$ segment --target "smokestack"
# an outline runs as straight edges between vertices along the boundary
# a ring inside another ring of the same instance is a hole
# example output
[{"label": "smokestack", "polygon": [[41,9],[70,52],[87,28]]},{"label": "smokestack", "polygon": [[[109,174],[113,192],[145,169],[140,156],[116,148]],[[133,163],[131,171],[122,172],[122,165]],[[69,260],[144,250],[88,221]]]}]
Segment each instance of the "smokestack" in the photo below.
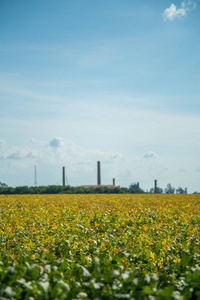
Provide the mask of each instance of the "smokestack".
[{"label": "smokestack", "polygon": [[63,173],[62,171],[63,179],[63,186],[65,186],[65,167],[63,167],[62,169]]},{"label": "smokestack", "polygon": [[115,186],[115,178],[113,178],[113,186]]},{"label": "smokestack", "polygon": [[100,165],[100,161],[97,161],[97,185],[101,185],[101,176]]},{"label": "smokestack", "polygon": [[155,193],[157,193],[157,180],[153,181],[155,182]]}]

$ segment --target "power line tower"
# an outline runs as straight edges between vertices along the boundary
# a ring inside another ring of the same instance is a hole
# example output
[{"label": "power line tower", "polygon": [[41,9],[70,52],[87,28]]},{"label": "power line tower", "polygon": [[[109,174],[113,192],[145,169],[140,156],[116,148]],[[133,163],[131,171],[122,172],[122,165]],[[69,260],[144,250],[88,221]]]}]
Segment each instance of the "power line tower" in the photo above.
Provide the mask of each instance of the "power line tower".
[{"label": "power line tower", "polygon": [[37,186],[37,167],[35,164],[34,169],[34,186]]}]

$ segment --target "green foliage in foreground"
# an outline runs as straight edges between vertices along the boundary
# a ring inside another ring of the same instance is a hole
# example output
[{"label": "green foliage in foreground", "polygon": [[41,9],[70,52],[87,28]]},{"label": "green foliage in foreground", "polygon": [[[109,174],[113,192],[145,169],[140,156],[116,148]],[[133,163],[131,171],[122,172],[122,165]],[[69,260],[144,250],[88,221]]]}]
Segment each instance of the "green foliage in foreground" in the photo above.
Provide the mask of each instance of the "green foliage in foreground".
[{"label": "green foliage in foreground", "polygon": [[70,300],[87,299],[95,300],[108,299],[145,299],[149,300],[164,299],[178,299],[182,300],[195,299],[200,299],[200,200],[199,195],[107,195],[18,195],[0,196],[0,300],[11,299],[31,300],[38,299],[66,299]]},{"label": "green foliage in foreground", "polygon": [[200,299],[200,268],[198,267],[197,260],[187,252],[183,252],[180,263],[177,264],[175,272],[173,267],[173,273],[170,266],[163,268],[159,274],[145,274],[133,266],[131,270],[125,270],[120,263],[122,253],[118,254],[115,258],[109,262],[96,256],[92,258],[90,264],[86,267],[78,263],[67,259],[63,260],[39,261],[34,261],[29,257],[21,257],[21,261],[16,264],[8,262],[5,254],[4,263],[0,262],[0,300],[13,299],[23,299],[27,300],[40,299],[98,299],[147,299],[151,300],[156,299]]},{"label": "green foliage in foreground", "polygon": [[47,186],[41,186],[35,187],[21,186],[13,188],[14,187],[6,187],[8,186],[2,187],[0,185],[0,194],[113,194],[111,193],[118,194],[131,194],[135,193],[139,194],[144,193],[140,188],[136,189],[130,188],[121,187],[123,188],[117,187],[104,187],[106,186],[98,187],[90,187],[86,188],[82,187],[64,186],[54,185],[51,185]]}]

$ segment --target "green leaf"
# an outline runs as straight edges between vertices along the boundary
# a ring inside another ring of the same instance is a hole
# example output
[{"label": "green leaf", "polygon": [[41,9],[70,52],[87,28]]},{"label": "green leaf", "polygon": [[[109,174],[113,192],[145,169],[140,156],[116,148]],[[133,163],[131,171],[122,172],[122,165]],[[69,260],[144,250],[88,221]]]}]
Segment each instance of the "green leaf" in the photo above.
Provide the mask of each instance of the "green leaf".
[{"label": "green leaf", "polygon": [[184,251],[183,253],[182,251],[180,265],[184,267],[187,267],[185,266],[189,265],[189,263],[191,259],[190,255],[189,254],[189,253]]},{"label": "green leaf", "polygon": [[153,291],[151,287],[149,286],[145,286],[144,285],[143,290],[149,295],[153,294]]}]

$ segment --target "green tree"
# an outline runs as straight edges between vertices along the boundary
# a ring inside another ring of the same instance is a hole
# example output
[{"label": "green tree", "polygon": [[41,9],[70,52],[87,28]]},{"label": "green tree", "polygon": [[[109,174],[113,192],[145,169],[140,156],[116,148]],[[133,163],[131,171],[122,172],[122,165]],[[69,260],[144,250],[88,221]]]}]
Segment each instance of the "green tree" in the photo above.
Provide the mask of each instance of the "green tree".
[{"label": "green tree", "polygon": [[174,194],[175,192],[175,188],[170,185],[172,184],[168,183],[166,188],[165,191],[166,194]]},{"label": "green tree", "polygon": [[8,187],[8,185],[4,183],[0,182],[0,187],[1,187],[5,188]]},{"label": "green tree", "polygon": [[187,194],[187,188],[184,189],[180,187],[177,189],[176,188],[176,193],[179,194]]}]

